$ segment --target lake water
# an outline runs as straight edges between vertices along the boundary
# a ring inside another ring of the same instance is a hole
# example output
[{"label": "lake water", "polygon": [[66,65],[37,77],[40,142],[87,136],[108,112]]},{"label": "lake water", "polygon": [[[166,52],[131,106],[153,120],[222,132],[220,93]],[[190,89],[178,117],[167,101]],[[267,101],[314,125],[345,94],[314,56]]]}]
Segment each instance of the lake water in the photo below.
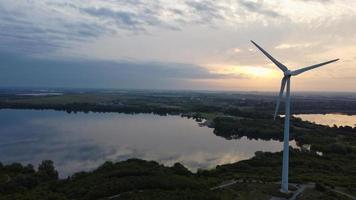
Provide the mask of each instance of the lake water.
[{"label": "lake water", "polygon": [[316,123],[317,124],[325,125],[330,126],[336,125],[339,126],[348,126],[355,127],[356,125],[356,115],[333,114],[332,114],[298,114],[300,115],[295,115],[293,116],[298,117],[304,120]]},{"label": "lake water", "polygon": [[[179,161],[193,171],[199,168],[210,168],[220,164],[230,163],[252,157],[256,151],[268,151],[273,152],[282,150],[282,143],[278,141],[251,140],[244,138],[237,140],[227,140],[213,134],[213,129],[206,127],[199,127],[198,123],[193,120],[175,116],[161,116],[150,114],[138,114],[134,115],[113,113],[87,113],[67,114],[66,112],[52,111],[14,110],[5,109],[0,111],[0,161],[4,163],[20,162],[25,164],[31,163],[37,166],[40,161],[46,159],[53,160],[62,178],[75,172],[92,169],[108,160],[117,161],[132,158],[138,158],[157,161],[170,166]],[[295,147],[295,142],[290,143]]]}]

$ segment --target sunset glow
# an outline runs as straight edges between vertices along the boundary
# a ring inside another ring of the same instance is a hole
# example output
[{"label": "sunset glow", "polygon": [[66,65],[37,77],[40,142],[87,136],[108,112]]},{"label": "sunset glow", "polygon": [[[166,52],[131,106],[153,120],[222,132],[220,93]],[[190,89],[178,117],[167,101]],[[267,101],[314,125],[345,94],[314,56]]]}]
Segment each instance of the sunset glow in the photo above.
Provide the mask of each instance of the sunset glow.
[{"label": "sunset glow", "polygon": [[246,66],[225,66],[217,65],[219,66],[209,67],[207,68],[210,69],[210,72],[223,75],[227,75],[236,76],[244,78],[265,78],[269,79],[274,78],[278,78],[280,74],[280,72],[272,67],[266,67]]},{"label": "sunset glow", "polygon": [[271,78],[276,76],[276,70],[268,69],[270,68],[256,67],[243,67],[241,68],[237,68],[239,73],[245,73],[250,76],[255,77],[260,77]]}]

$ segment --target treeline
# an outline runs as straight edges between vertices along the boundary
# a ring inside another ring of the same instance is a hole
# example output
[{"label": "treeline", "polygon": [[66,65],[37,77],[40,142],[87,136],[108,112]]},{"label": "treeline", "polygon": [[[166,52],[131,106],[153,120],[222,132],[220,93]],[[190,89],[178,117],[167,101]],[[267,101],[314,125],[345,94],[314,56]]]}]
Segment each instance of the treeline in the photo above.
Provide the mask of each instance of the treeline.
[{"label": "treeline", "polygon": [[[36,188],[41,188],[45,186],[47,187],[49,183],[54,183],[58,181],[58,173],[55,169],[52,161],[46,160],[41,162],[36,170],[33,165],[29,164],[25,166],[19,163],[15,163],[7,165],[0,164],[0,199],[7,199],[4,197],[10,196],[14,197],[11,199],[15,199],[22,194],[32,190]],[[40,191],[37,192],[41,193]]]},{"label": "treeline", "polygon": [[221,136],[227,139],[237,139],[245,136],[250,139],[277,140],[283,141],[283,127],[279,121],[272,123],[273,121],[269,119],[251,119],[247,118],[225,117],[218,117],[213,120],[214,132],[217,136]]},{"label": "treeline", "polygon": [[172,106],[163,105],[141,104],[132,104],[118,105],[114,104],[86,103],[78,103],[56,104],[43,103],[5,102],[0,102],[0,109],[25,109],[44,110],[48,110],[65,111],[69,113],[84,112],[84,113],[93,112],[105,113],[110,112],[125,113],[129,114],[140,113],[152,113],[161,115],[172,114],[176,114],[198,112],[217,112],[221,111],[221,108],[212,106],[204,105],[190,105],[186,107]]},{"label": "treeline", "polygon": [[[249,183],[256,183],[248,188],[260,190],[266,184],[279,185],[274,183],[280,180],[280,175],[282,160],[282,152],[275,153],[257,152],[253,158],[235,163],[218,166],[211,170],[200,170],[196,173],[192,173],[182,165],[177,163],[170,167],[163,166],[153,161],[147,161],[136,159],[118,162],[106,162],[91,172],[78,172],[64,179],[58,179],[58,174],[53,165],[53,161],[43,161],[36,170],[32,165],[24,166],[20,164],[0,165],[0,200],[40,200],[45,199],[58,200],[75,199],[79,200],[114,199],[171,199],[175,200],[182,199],[205,199],[210,200],[239,199],[241,193],[244,193]],[[356,192],[356,176],[354,167],[356,163],[356,155],[345,156],[335,155],[320,156],[312,152],[295,149],[290,149],[290,182],[299,183],[315,182],[321,187],[326,188],[343,187],[351,192]],[[240,181],[235,189],[213,190],[209,189],[224,181],[233,179]],[[277,191],[268,191],[274,193]]]},{"label": "treeline", "polygon": [[[321,156],[313,152],[290,148],[290,162],[289,166],[290,172],[290,182],[295,183],[303,183],[314,182],[333,187],[339,186],[347,188],[351,191],[356,192],[356,175],[354,166],[356,166],[356,154],[342,155],[332,154]],[[238,177],[247,180],[260,180],[267,182],[280,181],[282,161],[282,152],[273,153],[267,152],[256,152],[254,157],[252,159],[241,161],[236,163],[217,166],[215,170],[204,171],[204,175],[213,177],[218,176],[227,178],[228,177]]]},{"label": "treeline", "polygon": [[4,102],[0,102],[0,109],[22,109],[45,110],[49,110],[64,111],[68,113],[85,112],[83,113],[93,112],[104,113],[113,112],[130,114],[141,113],[152,113],[160,115],[173,114],[181,113],[183,110],[179,108],[167,107],[154,106],[140,105],[135,106],[133,105],[122,106],[112,105],[105,105],[86,103],[79,103],[57,104],[44,104],[22,103],[16,103],[12,102],[10,103]]},{"label": "treeline", "polygon": [[[216,179],[206,179],[197,175],[192,173],[182,165],[177,163],[170,167],[166,167],[153,161],[147,161],[136,159],[128,159],[130,160],[115,163],[111,162],[106,162],[95,170],[91,172],[79,172],[65,179],[58,179],[58,174],[51,161],[43,161],[36,171],[32,165],[23,166],[20,164],[0,165],[0,199],[5,200],[34,200],[49,199],[54,200],[75,199],[82,200],[113,199],[120,196],[118,199],[136,199],[139,195],[143,200],[152,195],[156,199],[206,199],[210,200],[227,199],[232,199],[234,194],[222,191],[210,191],[211,185],[216,184]],[[228,193],[223,196],[222,193]]]},{"label": "treeline", "polygon": [[[295,140],[298,146],[302,147],[305,145],[310,145],[310,150],[315,151],[319,151],[325,154],[347,154],[356,153],[356,128],[345,126],[337,127],[335,126],[331,127],[319,125],[302,120],[298,118],[292,118],[290,134],[290,140]],[[232,116],[228,117],[218,117],[213,120],[214,133],[219,136],[229,139],[237,139],[242,137],[246,137],[250,139],[278,140],[283,142],[283,127],[284,120],[281,118],[277,118],[276,120],[264,118],[257,118],[253,119],[249,118],[244,118]]]}]

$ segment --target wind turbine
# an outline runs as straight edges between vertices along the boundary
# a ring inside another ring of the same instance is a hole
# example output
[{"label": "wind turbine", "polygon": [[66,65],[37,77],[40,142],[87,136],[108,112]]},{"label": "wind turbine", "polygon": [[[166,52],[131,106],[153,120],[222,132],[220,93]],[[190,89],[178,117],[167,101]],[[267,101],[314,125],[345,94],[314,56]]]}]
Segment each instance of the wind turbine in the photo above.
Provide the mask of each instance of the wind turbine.
[{"label": "wind turbine", "polygon": [[295,76],[312,69],[334,62],[340,59],[336,59],[321,63],[298,69],[293,71],[289,70],[286,66],[281,63],[274,58],[267,52],[252,40],[250,41],[280,69],[284,72],[284,77],[282,78],[280,90],[278,99],[277,99],[274,117],[275,120],[279,110],[280,102],[282,98],[285,87],[286,87],[285,111],[284,128],[284,135],[283,158],[282,175],[281,192],[288,192],[288,175],[289,153],[289,142],[290,120],[290,90],[291,76]]}]

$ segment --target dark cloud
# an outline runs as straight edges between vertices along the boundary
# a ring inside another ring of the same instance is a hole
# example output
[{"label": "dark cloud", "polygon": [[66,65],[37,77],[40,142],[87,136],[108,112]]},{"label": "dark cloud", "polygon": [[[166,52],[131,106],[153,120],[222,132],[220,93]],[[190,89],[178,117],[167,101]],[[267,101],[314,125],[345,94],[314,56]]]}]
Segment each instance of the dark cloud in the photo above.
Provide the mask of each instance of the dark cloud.
[{"label": "dark cloud", "polygon": [[153,26],[158,27],[175,30],[179,29],[175,25],[169,24],[161,20],[158,16],[158,14],[162,8],[158,7],[154,7],[152,8],[148,6],[143,8],[140,12],[131,12],[127,11],[115,10],[108,8],[80,8],[79,10],[83,13],[85,13],[95,17],[97,17],[111,23],[115,24],[116,28],[123,29],[134,31],[145,31],[147,27]]},{"label": "dark cloud", "polygon": [[215,1],[189,1],[185,3],[194,11],[192,12],[196,13],[200,17],[199,23],[207,23],[213,21],[213,20],[222,19],[224,18],[222,14],[221,15],[221,10],[224,10],[219,6],[217,5]]},{"label": "dark cloud", "polygon": [[[23,55],[47,53],[70,47],[77,42],[89,41],[91,39],[107,34],[113,34],[119,30],[140,31],[144,33],[147,26],[158,26],[163,28],[177,30],[178,28],[160,20],[157,15],[160,8],[156,6],[146,6],[141,1],[135,0],[119,2],[117,4],[127,5],[132,7],[137,6],[143,7],[139,12],[134,12],[123,10],[114,10],[109,7],[103,7],[99,8],[82,5],[69,2],[45,2],[40,8],[46,10],[54,9],[50,17],[47,13],[38,14],[29,12],[26,9],[30,10],[35,3],[31,1],[23,2],[23,8],[17,10],[13,7],[0,3],[0,51],[16,52]],[[63,10],[69,10],[77,14],[78,18],[63,15]],[[85,15],[93,17],[86,20]]]},{"label": "dark cloud", "polygon": [[51,19],[53,24],[42,24],[33,22],[31,16],[26,14],[14,11],[11,12],[4,7],[0,5],[0,51],[5,51],[15,53],[22,55],[36,54],[47,53],[69,47],[74,42],[78,42],[99,36],[105,33],[108,30],[95,23],[82,21],[78,22],[64,21],[60,19]]},{"label": "dark cloud", "polygon": [[[117,1],[109,1],[108,4],[97,4],[83,3],[72,1],[44,1],[42,4],[35,1],[27,1],[20,3],[14,3],[10,0],[4,0],[4,3],[0,3],[0,51],[15,52],[25,55],[34,54],[46,54],[72,47],[76,45],[107,34],[116,34],[120,35],[133,32],[143,34],[149,34],[150,27],[157,27],[172,30],[181,30],[184,25],[188,24],[209,25],[213,25],[225,19],[230,9],[213,0],[191,0],[183,1],[174,5],[167,4],[157,1],[148,2],[139,0]],[[239,1],[247,10],[276,18],[278,14],[271,10],[267,9],[261,4],[251,2],[244,0]]]},{"label": "dark cloud", "polygon": [[57,87],[102,88],[157,88],[164,89],[177,88],[177,86],[187,84],[189,80],[206,79],[218,79],[227,77],[236,78],[241,78],[237,76],[220,75],[211,73],[206,69],[196,65],[173,63],[157,63],[129,62],[125,61],[119,62],[91,60],[68,60],[38,59],[27,57],[20,57],[16,55],[6,54],[1,54],[0,58],[2,61],[0,65],[0,85],[3,87],[21,87],[25,86],[32,87]]},{"label": "dark cloud", "polygon": [[239,0],[239,3],[247,9],[248,11],[253,12],[270,17],[278,17],[282,16],[278,13],[272,10],[265,7],[263,3],[263,1],[259,1],[258,3],[246,0]]},{"label": "dark cloud", "polygon": [[[0,50],[25,55],[38,54],[46,56],[50,52],[53,56],[58,49],[60,53],[74,52],[75,49],[79,49],[100,37],[100,41],[91,46],[96,51],[85,51],[97,53],[101,51],[101,42],[108,40],[114,41],[110,47],[121,44],[127,45],[128,49],[141,48],[140,44],[129,46],[136,43],[136,38],[142,39],[142,43],[147,43],[145,55],[149,54],[150,48],[154,48],[158,45],[154,41],[163,41],[170,44],[173,36],[179,40],[187,40],[199,35],[189,47],[199,46],[199,51],[203,52],[206,44],[210,43],[212,48],[222,48],[215,38],[219,38],[219,42],[233,42],[240,40],[248,41],[253,34],[254,38],[269,36],[268,40],[281,39],[282,33],[287,35],[298,26],[316,32],[310,28],[332,26],[336,23],[337,16],[328,17],[322,22],[319,17],[308,27],[308,22],[294,23],[292,18],[288,18],[288,13],[285,18],[280,18],[280,14],[276,12],[269,2],[261,0],[257,1],[241,0],[234,1],[194,0],[187,0],[170,3],[163,1],[128,0],[124,1],[111,0],[103,2],[97,1],[52,1],[48,0],[38,1],[22,1],[2,0],[0,4]],[[209,34],[200,31],[209,25],[217,27],[216,29],[210,29]],[[343,30],[349,30],[348,33],[353,33],[352,27],[345,23]],[[171,33],[166,30],[183,30],[181,34]],[[216,37],[202,45],[206,37]],[[230,34],[229,38],[225,38],[223,31],[228,34],[235,31],[234,35]],[[344,34],[345,31],[341,32],[333,31],[333,34]],[[143,53],[135,55],[130,57],[139,58]],[[322,0],[298,0],[308,2]],[[126,55],[118,51],[118,57]],[[304,29],[296,34],[304,34]],[[138,34],[149,35],[145,38]],[[341,17],[342,21],[346,21],[346,17]],[[260,15],[250,17],[256,13]],[[133,35],[140,37],[129,37]],[[177,51],[178,58],[180,52]]]},{"label": "dark cloud", "polygon": [[83,8],[85,9],[81,9],[81,11],[96,17],[109,19],[114,21],[117,26],[121,28],[131,29],[133,30],[144,29],[140,26],[144,24],[144,23],[135,13],[123,11],[114,11],[110,9],[106,8]]}]

